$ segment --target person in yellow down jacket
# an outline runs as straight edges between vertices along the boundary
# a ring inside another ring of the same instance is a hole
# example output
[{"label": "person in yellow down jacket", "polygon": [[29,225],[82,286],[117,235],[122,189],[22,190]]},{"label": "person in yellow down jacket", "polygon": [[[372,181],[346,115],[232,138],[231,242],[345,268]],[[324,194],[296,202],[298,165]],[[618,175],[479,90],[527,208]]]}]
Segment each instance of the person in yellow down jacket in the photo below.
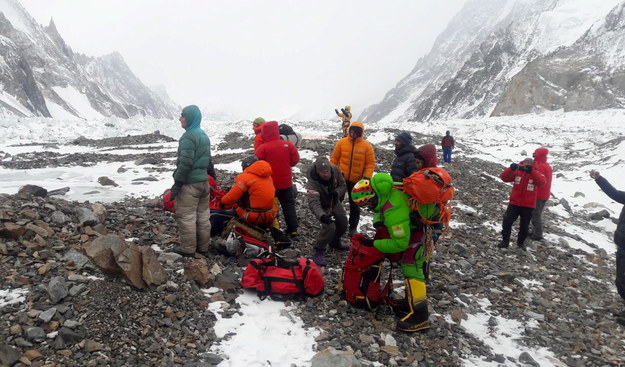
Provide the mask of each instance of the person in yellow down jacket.
[{"label": "person in yellow down jacket", "polygon": [[335,108],[335,112],[338,116],[342,118],[342,125],[343,137],[347,137],[348,135],[348,128],[350,125],[351,120],[352,116],[351,112],[351,106],[348,105],[341,109],[341,113],[336,109]]},{"label": "person in yellow down jacket", "polygon": [[360,216],[360,207],[353,202],[350,194],[355,184],[362,179],[368,179],[372,177],[375,165],[375,155],[373,147],[369,142],[364,139],[364,126],[362,122],[354,122],[349,125],[348,136],[341,139],[337,142],[331,156],[330,163],[338,166],[345,179],[350,207],[349,222],[349,235],[350,237],[357,233],[357,228]]}]

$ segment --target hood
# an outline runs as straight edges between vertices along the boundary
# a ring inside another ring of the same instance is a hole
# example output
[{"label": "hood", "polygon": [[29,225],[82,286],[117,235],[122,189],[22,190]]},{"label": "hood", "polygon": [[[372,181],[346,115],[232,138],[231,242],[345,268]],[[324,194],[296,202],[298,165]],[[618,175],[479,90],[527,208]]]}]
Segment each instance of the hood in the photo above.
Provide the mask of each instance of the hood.
[{"label": "hood", "polygon": [[428,168],[437,167],[437,149],[435,145],[431,144],[426,144],[416,149],[416,151],[424,160],[424,168]]},{"label": "hood", "polygon": [[264,142],[266,142],[280,139],[279,128],[277,121],[270,121],[261,125],[262,127],[262,138]]},{"label": "hood", "polygon": [[378,202],[375,211],[380,212],[385,203],[388,201],[394,185],[392,177],[387,173],[381,172],[374,175],[371,179],[371,185],[374,191],[378,197]]},{"label": "hood", "polygon": [[270,177],[272,173],[272,171],[271,167],[269,163],[263,160],[259,160],[252,164],[242,172],[254,174],[260,177]]},{"label": "hood", "polygon": [[185,130],[195,129],[200,127],[202,117],[201,113],[199,109],[196,105],[190,105],[185,107],[182,111],[182,115],[185,119],[187,123]]},{"label": "hood", "polygon": [[346,105],[344,109],[349,112],[350,112],[351,108],[351,106],[347,105]]},{"label": "hood", "polygon": [[[352,122],[349,126],[349,128],[356,127],[360,127],[358,128],[362,129],[362,134],[360,137],[364,139],[365,134],[365,130],[364,125],[362,122],[356,121],[354,122]],[[348,130],[349,132],[349,129]]]},{"label": "hood", "polygon": [[539,148],[535,150],[534,155],[534,159],[535,163],[539,163],[546,162],[547,160],[547,156],[549,152],[550,151],[546,148]]}]

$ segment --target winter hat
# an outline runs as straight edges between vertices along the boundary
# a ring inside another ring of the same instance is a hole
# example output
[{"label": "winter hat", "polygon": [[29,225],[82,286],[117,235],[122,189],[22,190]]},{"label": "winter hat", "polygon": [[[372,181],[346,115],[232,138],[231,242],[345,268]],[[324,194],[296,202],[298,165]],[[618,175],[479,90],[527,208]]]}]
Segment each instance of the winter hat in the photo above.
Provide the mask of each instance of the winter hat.
[{"label": "winter hat", "polygon": [[352,125],[349,129],[350,131],[354,131],[355,132],[357,137],[362,137],[363,133],[363,129],[359,126],[356,126]]},{"label": "winter hat", "polygon": [[526,158],[521,162],[523,166],[524,165],[533,165],[534,161],[532,158],[526,157],[528,158]]},{"label": "winter hat", "polygon": [[395,140],[398,141],[405,146],[409,145],[411,143],[412,139],[411,135],[410,134],[406,132],[402,132],[397,136]]},{"label": "winter hat", "polygon": [[546,148],[539,148],[535,150],[533,155],[536,161],[546,161],[546,158],[549,152],[550,151]]},{"label": "winter hat", "polygon": [[246,157],[241,161],[242,170],[244,170],[254,163],[258,161],[258,159],[255,155],[251,155]]},{"label": "winter hat", "polygon": [[331,168],[329,160],[325,157],[318,157],[314,164],[317,173],[318,172],[327,171],[331,170]]},{"label": "winter hat", "polygon": [[266,122],[264,118],[260,117],[258,117],[253,121],[254,124],[259,125],[260,125]]},{"label": "winter hat", "polygon": [[347,111],[350,111],[351,110],[351,106],[347,105],[346,105],[344,109]]}]

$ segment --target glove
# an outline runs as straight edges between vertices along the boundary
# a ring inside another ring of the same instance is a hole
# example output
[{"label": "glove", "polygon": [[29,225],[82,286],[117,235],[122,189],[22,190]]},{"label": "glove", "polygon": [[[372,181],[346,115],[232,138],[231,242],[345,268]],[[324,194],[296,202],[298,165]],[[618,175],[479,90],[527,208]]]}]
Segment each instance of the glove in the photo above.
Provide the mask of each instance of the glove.
[{"label": "glove", "polygon": [[370,247],[374,247],[374,240],[369,238],[366,238],[362,240],[361,243],[362,246]]},{"label": "glove", "polygon": [[335,113],[338,115],[339,114],[338,109],[335,109]]},{"label": "glove", "polygon": [[522,170],[528,173],[531,173],[533,168],[531,165],[525,165],[527,166],[522,166],[523,169]]},{"label": "glove", "polygon": [[170,192],[170,200],[175,200],[175,199],[181,191],[182,185],[180,185],[177,183],[176,183],[171,187]]},{"label": "glove", "polygon": [[331,224],[335,222],[335,219],[333,215],[324,214],[320,217],[320,221],[323,223],[327,224]]},{"label": "glove", "polygon": [[512,163],[510,166],[510,169],[513,171],[517,170],[519,167],[520,166],[516,163]]}]

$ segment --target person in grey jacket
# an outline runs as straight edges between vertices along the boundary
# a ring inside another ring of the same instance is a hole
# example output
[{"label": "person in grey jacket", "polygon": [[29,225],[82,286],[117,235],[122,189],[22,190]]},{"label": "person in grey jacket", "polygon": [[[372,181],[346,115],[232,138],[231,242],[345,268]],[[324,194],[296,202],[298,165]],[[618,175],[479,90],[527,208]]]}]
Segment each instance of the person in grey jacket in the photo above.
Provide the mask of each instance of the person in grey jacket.
[{"label": "person in grey jacket", "polygon": [[308,181],[306,185],[307,195],[309,207],[312,213],[321,223],[321,230],[314,245],[315,253],[313,256],[313,261],[320,266],[328,265],[325,256],[328,245],[332,248],[339,250],[345,251],[349,249],[349,244],[341,244],[341,236],[346,232],[348,223],[346,213],[342,203],[346,190],[346,184],[342,174],[337,166],[330,164],[329,160],[325,157],[319,157],[309,169],[307,173]]},{"label": "person in grey jacket", "polygon": [[395,148],[394,152],[396,156],[392,163],[390,173],[394,182],[401,182],[414,172],[418,170],[417,165],[417,160],[415,156],[416,148],[411,144],[412,138],[410,134],[406,132],[402,132],[395,138]]},{"label": "person in grey jacket", "polygon": [[[625,205],[620,214],[618,223],[614,235],[614,241],[617,246],[616,257],[616,275],[615,282],[617,290],[622,299],[625,300]],[[617,190],[597,171],[591,169],[590,176],[611,199],[621,204],[625,204],[625,192]],[[617,315],[617,321],[625,326],[625,311]]]}]

